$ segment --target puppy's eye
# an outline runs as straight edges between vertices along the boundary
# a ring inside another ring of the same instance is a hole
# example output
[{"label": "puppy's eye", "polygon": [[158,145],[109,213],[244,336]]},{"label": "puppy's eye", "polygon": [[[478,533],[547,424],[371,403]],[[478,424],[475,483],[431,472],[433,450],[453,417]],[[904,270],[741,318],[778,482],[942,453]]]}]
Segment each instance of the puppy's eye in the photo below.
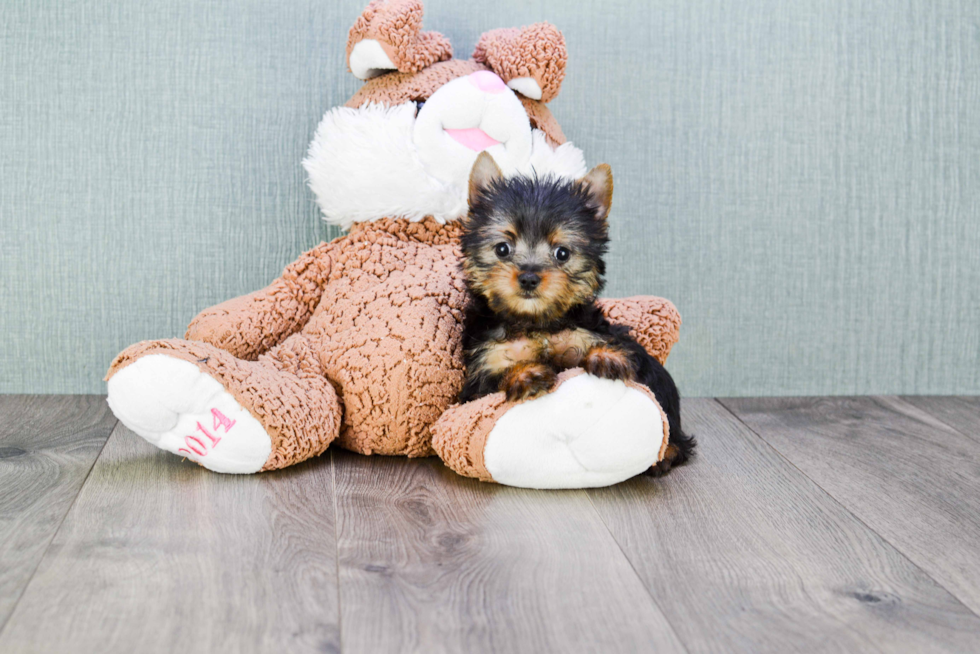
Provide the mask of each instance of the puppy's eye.
[{"label": "puppy's eye", "polygon": [[511,246],[505,242],[501,242],[494,247],[494,251],[496,255],[500,258],[504,258],[510,255],[511,251]]},{"label": "puppy's eye", "polygon": [[554,256],[557,261],[561,262],[565,262],[569,260],[571,252],[567,248],[559,246],[554,251]]}]

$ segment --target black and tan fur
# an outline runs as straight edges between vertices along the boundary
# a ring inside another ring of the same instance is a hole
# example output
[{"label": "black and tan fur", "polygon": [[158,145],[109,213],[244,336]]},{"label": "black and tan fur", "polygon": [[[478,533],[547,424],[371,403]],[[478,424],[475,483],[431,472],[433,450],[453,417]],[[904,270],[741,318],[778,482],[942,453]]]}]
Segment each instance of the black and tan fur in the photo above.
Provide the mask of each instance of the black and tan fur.
[{"label": "black and tan fur", "polygon": [[595,303],[604,283],[609,213],[613,187],[611,169],[602,163],[577,182],[520,177],[505,180],[489,153],[480,154],[471,173],[469,187],[470,210],[463,226],[463,266],[470,295],[464,326],[466,377],[459,399],[463,402],[502,390],[512,402],[531,398],[550,391],[560,370],[577,367],[602,378],[637,381],[649,387],[666,413],[670,429],[670,443],[664,460],[652,470],[659,475],[689,458],[696,442],[681,430],[679,393],[668,372],[630,336],[626,327],[609,323]]}]

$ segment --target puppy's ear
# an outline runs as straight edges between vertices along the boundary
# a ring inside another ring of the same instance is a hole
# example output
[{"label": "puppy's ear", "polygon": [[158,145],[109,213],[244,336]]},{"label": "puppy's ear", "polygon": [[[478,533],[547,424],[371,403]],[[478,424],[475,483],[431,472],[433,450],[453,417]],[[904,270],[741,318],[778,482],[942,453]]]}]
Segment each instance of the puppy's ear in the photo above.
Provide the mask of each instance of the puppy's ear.
[{"label": "puppy's ear", "polygon": [[482,192],[487,189],[490,185],[503,178],[502,172],[491,155],[487,152],[483,150],[478,156],[471,170],[469,181],[469,191],[468,198],[470,207],[474,205]]},{"label": "puppy's ear", "polygon": [[608,164],[603,163],[598,165],[578,181],[587,194],[589,206],[596,211],[598,219],[605,221],[608,217],[611,206],[613,191],[613,180],[611,168]]}]

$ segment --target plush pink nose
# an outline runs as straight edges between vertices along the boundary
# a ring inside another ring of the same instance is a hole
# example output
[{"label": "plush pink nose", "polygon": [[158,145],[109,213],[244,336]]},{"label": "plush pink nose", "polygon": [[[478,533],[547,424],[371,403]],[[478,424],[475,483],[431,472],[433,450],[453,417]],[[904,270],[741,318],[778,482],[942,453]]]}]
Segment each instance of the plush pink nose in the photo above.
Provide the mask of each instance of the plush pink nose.
[{"label": "plush pink nose", "polygon": [[508,89],[500,77],[489,71],[478,71],[469,75],[469,80],[479,89],[487,93],[499,93]]}]

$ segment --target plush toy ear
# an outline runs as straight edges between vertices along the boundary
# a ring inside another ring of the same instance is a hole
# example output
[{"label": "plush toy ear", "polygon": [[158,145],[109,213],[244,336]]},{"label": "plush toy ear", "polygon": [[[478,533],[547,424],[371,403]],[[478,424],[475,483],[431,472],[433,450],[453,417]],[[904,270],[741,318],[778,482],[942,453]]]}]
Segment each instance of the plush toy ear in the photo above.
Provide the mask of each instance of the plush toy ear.
[{"label": "plush toy ear", "polygon": [[608,217],[611,205],[613,190],[613,180],[611,168],[608,164],[603,163],[598,165],[577,182],[585,189],[589,199],[589,206],[596,210],[598,219],[605,221]]},{"label": "plush toy ear", "polygon": [[479,40],[473,54],[474,60],[489,67],[502,78],[509,87],[528,98],[548,102],[557,96],[565,74],[567,55],[564,37],[558,29],[549,23],[538,23],[518,29],[514,28],[497,29],[484,33]]},{"label": "plush toy ear", "polygon": [[469,190],[468,198],[470,207],[474,205],[478,199],[481,193],[494,183],[503,177],[502,171],[488,152],[483,151],[478,156],[471,170],[468,186]]},{"label": "plush toy ear", "polygon": [[421,0],[373,0],[365,9],[349,32],[347,46],[348,68],[359,78],[365,80],[395,70],[406,73],[417,72],[436,62],[451,59],[453,53],[448,38],[437,32],[421,32],[423,5]]}]

